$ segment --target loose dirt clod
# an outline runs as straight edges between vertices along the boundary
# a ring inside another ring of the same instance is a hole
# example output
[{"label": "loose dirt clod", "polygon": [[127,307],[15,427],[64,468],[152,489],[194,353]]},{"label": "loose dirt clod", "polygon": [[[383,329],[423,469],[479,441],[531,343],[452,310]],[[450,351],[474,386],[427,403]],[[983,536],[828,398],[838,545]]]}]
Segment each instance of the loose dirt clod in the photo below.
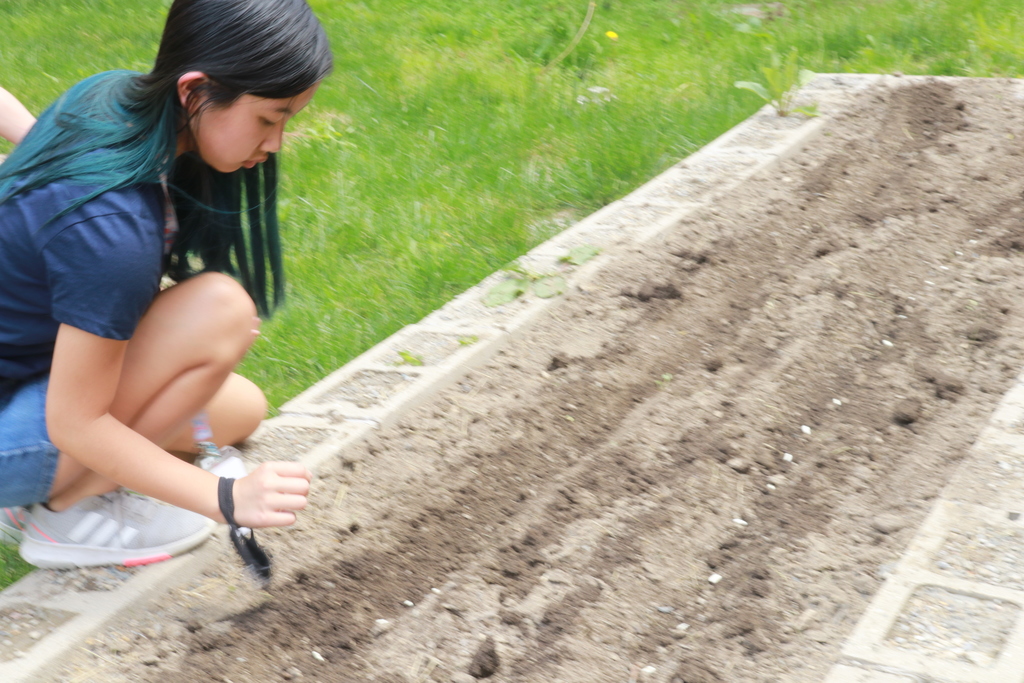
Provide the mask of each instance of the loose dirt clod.
[{"label": "loose dirt clod", "polygon": [[899,401],[895,406],[893,412],[893,421],[897,424],[906,426],[915,422],[921,417],[922,402],[916,399],[908,398]]},{"label": "loose dirt clod", "polygon": [[646,302],[652,299],[679,299],[683,295],[673,283],[651,282],[649,281],[644,283],[635,291],[627,290],[623,290],[623,295],[629,297],[635,298],[642,302]]},{"label": "loose dirt clod", "polygon": [[467,673],[477,679],[488,678],[494,675],[498,671],[500,663],[494,640],[489,635],[480,646],[474,655]]}]

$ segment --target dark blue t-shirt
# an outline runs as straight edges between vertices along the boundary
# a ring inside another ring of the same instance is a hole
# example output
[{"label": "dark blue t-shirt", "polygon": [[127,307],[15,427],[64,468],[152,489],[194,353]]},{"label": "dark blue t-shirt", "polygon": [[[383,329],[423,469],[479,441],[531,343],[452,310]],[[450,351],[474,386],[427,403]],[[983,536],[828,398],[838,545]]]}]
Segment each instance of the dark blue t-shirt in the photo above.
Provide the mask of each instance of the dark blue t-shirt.
[{"label": "dark blue t-shirt", "polygon": [[158,291],[163,262],[163,218],[162,195],[159,185],[143,185],[105,193],[55,221],[52,217],[95,188],[57,183],[18,195],[0,204],[0,378],[24,378],[50,369],[58,327],[62,322],[108,339],[125,340],[131,338],[140,319]]}]

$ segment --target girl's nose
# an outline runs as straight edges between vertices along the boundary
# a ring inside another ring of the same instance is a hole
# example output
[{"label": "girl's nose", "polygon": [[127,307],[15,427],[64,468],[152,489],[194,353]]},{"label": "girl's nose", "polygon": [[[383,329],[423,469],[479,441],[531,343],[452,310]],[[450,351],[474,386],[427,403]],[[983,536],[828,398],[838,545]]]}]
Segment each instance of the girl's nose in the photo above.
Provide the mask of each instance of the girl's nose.
[{"label": "girl's nose", "polygon": [[264,140],[260,147],[260,151],[267,153],[279,153],[282,143],[284,129],[283,125],[279,127],[275,127],[274,131],[269,134]]}]

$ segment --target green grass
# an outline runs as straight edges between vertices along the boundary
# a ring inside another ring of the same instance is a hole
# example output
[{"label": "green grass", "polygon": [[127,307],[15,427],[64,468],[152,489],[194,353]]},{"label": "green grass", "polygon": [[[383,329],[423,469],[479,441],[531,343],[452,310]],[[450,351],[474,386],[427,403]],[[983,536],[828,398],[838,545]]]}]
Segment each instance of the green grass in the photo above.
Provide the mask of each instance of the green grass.
[{"label": "green grass", "polygon": [[[894,72],[973,76],[1020,75],[1024,61],[1024,8],[1018,0],[789,0],[785,16],[758,24],[728,10],[733,4],[712,0],[599,0],[585,38],[557,67],[547,66],[567,46],[586,15],[586,1],[523,0],[501,4],[488,0],[311,0],[331,36],[338,66],[307,111],[297,118],[283,157],[285,182],[282,206],[290,281],[288,305],[268,323],[242,370],[264,387],[273,405],[279,404],[394,331],[418,319],[552,234],[551,215],[580,217],[621,196],[750,115],[760,104],[754,95],[731,87],[735,80],[757,80],[770,44],[783,53],[796,46],[802,66],[820,72]],[[0,3],[0,82],[37,111],[79,78],[107,68],[146,69],[155,52],[166,0],[8,0]],[[606,104],[578,103],[592,85],[609,88],[615,99]]]},{"label": "green grass", "polygon": [[0,543],[0,588],[6,587],[29,572],[32,567],[22,560],[18,553],[17,547]]}]

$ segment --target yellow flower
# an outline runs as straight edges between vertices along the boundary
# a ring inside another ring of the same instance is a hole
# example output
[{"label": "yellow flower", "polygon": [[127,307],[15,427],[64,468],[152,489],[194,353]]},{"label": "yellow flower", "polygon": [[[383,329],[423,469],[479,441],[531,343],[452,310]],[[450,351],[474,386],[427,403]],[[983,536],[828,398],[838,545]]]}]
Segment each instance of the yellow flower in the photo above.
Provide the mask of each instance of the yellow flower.
[{"label": "yellow flower", "polygon": [[612,31],[608,31],[604,34],[612,40],[617,40],[619,36],[616,32]]}]

